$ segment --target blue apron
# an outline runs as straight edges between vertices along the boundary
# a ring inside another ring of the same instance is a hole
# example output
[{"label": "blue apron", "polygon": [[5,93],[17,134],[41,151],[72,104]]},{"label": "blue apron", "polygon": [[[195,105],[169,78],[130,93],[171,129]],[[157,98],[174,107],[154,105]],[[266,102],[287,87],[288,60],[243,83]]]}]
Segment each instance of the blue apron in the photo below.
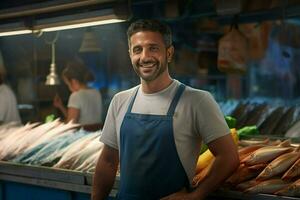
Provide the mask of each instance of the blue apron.
[{"label": "blue apron", "polygon": [[185,187],[189,187],[189,182],[187,176],[179,158],[176,148],[174,139],[173,122],[173,118],[174,112],[181,95],[185,89],[185,85],[181,84],[177,90],[168,110],[167,115],[155,115],[131,113],[132,108],[137,94],[138,88],[131,101],[122,123],[120,133],[120,170],[121,174],[118,197],[119,200],[157,200],[163,197],[178,191]]}]

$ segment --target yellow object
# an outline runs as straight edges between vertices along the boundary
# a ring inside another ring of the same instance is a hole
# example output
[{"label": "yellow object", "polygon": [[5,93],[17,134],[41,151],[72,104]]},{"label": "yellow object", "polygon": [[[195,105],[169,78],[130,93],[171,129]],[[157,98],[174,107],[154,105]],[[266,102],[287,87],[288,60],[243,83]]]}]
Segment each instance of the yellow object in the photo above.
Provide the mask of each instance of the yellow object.
[{"label": "yellow object", "polygon": [[[197,163],[196,170],[196,174],[197,174],[202,170],[208,166],[214,157],[212,153],[211,153],[209,149],[206,150],[206,151],[199,156]],[[236,129],[234,128],[232,128],[231,130],[230,128],[231,134],[236,145],[238,144],[238,140],[239,140]]]},{"label": "yellow object", "polygon": [[214,157],[212,153],[211,153],[209,149],[206,150],[206,151],[199,156],[197,163],[196,170],[196,174],[198,174],[202,169],[206,168]]},{"label": "yellow object", "polygon": [[231,134],[236,145],[238,145],[239,138],[236,128],[232,128],[231,130],[230,128]]}]

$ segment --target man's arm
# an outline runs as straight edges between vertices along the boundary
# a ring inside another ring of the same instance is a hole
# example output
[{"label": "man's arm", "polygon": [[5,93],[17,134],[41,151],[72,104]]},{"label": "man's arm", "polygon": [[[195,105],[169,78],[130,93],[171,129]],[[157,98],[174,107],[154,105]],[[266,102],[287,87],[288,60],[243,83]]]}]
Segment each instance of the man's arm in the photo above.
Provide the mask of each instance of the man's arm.
[{"label": "man's arm", "polygon": [[118,150],[108,146],[109,145],[104,145],[104,147],[100,156],[97,162],[97,163],[93,179],[92,196],[92,200],[103,200],[107,198],[113,186],[115,179],[116,174],[118,167],[119,161],[119,157]]},{"label": "man's arm", "polygon": [[187,191],[182,191],[163,198],[162,200],[202,200],[210,193],[217,189],[221,183],[235,171],[239,165],[239,159],[238,155],[237,148],[230,134],[219,138],[209,143],[208,147],[212,153],[215,157],[215,159],[211,168],[211,169],[207,175],[200,183],[196,189],[190,193],[185,192]]},{"label": "man's arm", "polygon": [[236,170],[240,163],[236,144],[234,142],[231,135],[229,134],[215,140],[208,144],[209,149],[215,157],[215,159],[210,171],[204,180],[200,182],[196,190],[193,192],[198,200],[204,199],[207,195],[219,187],[220,184],[227,178]]}]

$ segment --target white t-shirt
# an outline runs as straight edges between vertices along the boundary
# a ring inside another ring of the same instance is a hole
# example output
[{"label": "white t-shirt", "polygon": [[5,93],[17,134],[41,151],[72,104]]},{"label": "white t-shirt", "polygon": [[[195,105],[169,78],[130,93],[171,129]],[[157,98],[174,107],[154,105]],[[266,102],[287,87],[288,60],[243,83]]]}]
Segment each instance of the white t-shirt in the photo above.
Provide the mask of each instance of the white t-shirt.
[{"label": "white t-shirt", "polygon": [[10,87],[9,87],[5,84],[1,84],[0,87],[0,122],[2,123],[6,123],[14,121],[19,123],[21,122],[19,114],[17,107],[17,103],[16,98],[13,92]]},{"label": "white t-shirt", "polygon": [[[177,105],[173,118],[174,135],[177,152],[189,179],[191,182],[195,173],[195,169],[201,146],[202,141],[208,143],[231,132],[227,125],[223,115],[218,105],[210,93],[205,91],[196,89],[186,86],[186,87]],[[135,87],[117,94],[113,98],[108,111],[100,140],[104,143],[116,149],[119,149],[120,141],[120,128],[131,99],[138,86]],[[166,115],[172,100],[181,82],[174,80],[170,86],[159,92],[151,94],[144,94],[140,86],[131,112],[136,113],[149,114]]]},{"label": "white t-shirt", "polygon": [[102,121],[102,98],[100,92],[94,89],[82,89],[71,94],[68,103],[68,107],[70,107],[75,108],[80,110],[80,114],[79,118],[78,123],[83,125],[101,123]]}]

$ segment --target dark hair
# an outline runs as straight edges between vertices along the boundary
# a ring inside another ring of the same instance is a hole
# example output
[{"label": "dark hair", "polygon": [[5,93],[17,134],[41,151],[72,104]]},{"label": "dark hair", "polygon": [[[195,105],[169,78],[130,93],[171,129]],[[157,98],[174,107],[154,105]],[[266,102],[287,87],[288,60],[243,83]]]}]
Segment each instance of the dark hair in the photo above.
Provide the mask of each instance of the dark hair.
[{"label": "dark hair", "polygon": [[129,45],[130,47],[130,39],[132,35],[138,32],[145,31],[157,32],[161,34],[163,36],[164,42],[167,47],[170,47],[172,44],[172,34],[171,30],[169,26],[157,20],[151,19],[142,19],[134,22],[130,25],[127,31],[128,46]]},{"label": "dark hair", "polygon": [[65,68],[62,72],[62,76],[63,76],[69,80],[74,79],[80,82],[85,84],[88,82],[93,81],[95,80],[93,74],[90,72],[82,61],[78,59],[75,59],[69,62],[68,62]]}]

